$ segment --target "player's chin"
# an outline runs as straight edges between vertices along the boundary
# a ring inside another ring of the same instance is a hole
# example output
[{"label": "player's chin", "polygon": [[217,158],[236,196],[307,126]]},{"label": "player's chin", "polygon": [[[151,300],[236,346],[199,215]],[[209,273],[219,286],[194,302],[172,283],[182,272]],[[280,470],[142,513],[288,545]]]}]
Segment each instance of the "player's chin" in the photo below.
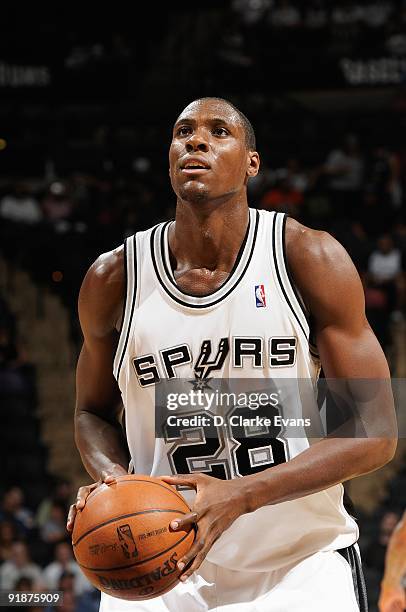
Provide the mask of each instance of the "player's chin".
[{"label": "player's chin", "polygon": [[189,181],[179,186],[178,194],[181,199],[193,203],[203,203],[211,199],[211,191],[208,186],[204,183],[199,181],[193,180],[195,181]]}]

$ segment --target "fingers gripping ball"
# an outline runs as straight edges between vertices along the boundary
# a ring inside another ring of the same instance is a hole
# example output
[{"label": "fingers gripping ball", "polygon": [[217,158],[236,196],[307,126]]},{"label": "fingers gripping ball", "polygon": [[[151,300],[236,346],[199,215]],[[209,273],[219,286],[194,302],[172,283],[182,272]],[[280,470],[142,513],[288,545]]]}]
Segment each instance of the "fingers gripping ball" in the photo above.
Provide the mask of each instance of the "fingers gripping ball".
[{"label": "fingers gripping ball", "polygon": [[169,524],[172,520],[190,512],[190,508],[182,496],[171,486],[156,478],[140,475],[124,475],[116,478],[114,483],[101,485],[88,496],[85,507],[77,514],[72,535],[72,541],[75,557],[90,582],[100,590],[114,597],[129,600],[144,600],[163,594],[177,584],[180,573],[176,565],[180,558],[190,550],[195,536],[194,529],[172,531]]}]

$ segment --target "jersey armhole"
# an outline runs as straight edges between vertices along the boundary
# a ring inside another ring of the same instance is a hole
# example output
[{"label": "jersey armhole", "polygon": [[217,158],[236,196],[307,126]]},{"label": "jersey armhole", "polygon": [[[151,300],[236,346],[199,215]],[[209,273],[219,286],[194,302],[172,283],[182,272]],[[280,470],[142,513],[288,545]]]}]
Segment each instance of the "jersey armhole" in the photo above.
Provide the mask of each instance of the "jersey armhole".
[{"label": "jersey armhole", "polygon": [[295,295],[298,304],[309,326],[309,350],[311,355],[317,359],[319,359],[319,353],[316,342],[312,318],[311,314],[307,308],[298,288],[297,287],[289,267],[289,263],[286,251],[286,222],[288,215],[284,214],[282,224],[282,242],[283,256],[285,263],[286,273],[289,279],[290,284]]},{"label": "jersey armhole", "polygon": [[127,251],[127,239],[125,239],[123,246],[123,250],[124,254],[123,258],[124,266],[124,293],[122,309],[121,316],[119,322],[119,326],[117,326],[117,330],[119,335],[119,341],[121,337],[124,324],[124,320],[126,311],[127,297],[128,280]]},{"label": "jersey armhole", "polygon": [[288,216],[287,214],[283,214],[282,225],[282,250],[284,263],[284,267],[286,271],[286,275],[289,281],[290,286],[296,299],[297,305],[303,314],[308,326],[309,332],[308,334],[309,350],[311,354],[314,358],[319,359],[319,355],[316,343],[315,341],[314,326],[311,314],[308,310],[302,297],[295,283],[289,266],[286,248],[286,223]]},{"label": "jersey armhole", "polygon": [[287,215],[284,213],[274,213],[272,228],[272,247],[274,266],[280,291],[288,307],[295,318],[309,346],[309,351],[314,359],[318,359],[318,354],[316,346],[312,344],[309,314],[303,300],[298,291],[289,269],[286,251],[285,236]]},{"label": "jersey armhole", "polygon": [[283,214],[282,225],[282,245],[283,257],[287,276],[298,303],[303,313],[307,320],[309,320],[309,313],[306,307],[303,299],[294,281],[289,267],[287,255],[286,244],[286,224],[288,216],[289,215]]},{"label": "jersey armhole", "polygon": [[136,237],[134,235],[127,238],[124,243],[124,260],[125,282],[125,293],[123,307],[123,311],[119,333],[119,338],[116,352],[114,357],[113,366],[113,373],[117,381],[118,381],[121,368],[128,342],[136,302],[137,288],[137,268],[136,245]]}]

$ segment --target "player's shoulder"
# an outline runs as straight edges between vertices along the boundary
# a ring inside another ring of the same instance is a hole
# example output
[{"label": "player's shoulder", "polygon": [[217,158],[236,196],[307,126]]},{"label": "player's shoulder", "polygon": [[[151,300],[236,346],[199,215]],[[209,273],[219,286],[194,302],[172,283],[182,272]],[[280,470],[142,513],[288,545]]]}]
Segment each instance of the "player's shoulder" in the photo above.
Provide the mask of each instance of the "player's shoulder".
[{"label": "player's shoulder", "polygon": [[305,266],[306,268],[311,267],[328,267],[344,261],[350,262],[349,256],[343,246],[329,233],[325,231],[312,229],[300,223],[295,219],[288,217],[286,221],[285,240],[286,254],[289,265],[296,267]]},{"label": "player's shoulder", "polygon": [[311,313],[321,320],[332,312],[335,317],[339,316],[338,310],[342,307],[347,309],[352,299],[354,304],[361,304],[363,297],[362,285],[357,271],[349,255],[342,245],[328,232],[311,229],[290,218],[286,222],[286,233],[285,238],[287,263],[294,282]]},{"label": "player's shoulder", "polygon": [[103,334],[117,327],[117,322],[121,314],[125,290],[124,246],[120,246],[110,251],[100,254],[88,269],[81,286],[78,304],[82,326],[87,324],[97,336]]},{"label": "player's shoulder", "polygon": [[112,250],[99,255],[89,268],[85,277],[84,281],[92,284],[96,287],[102,288],[109,285],[119,283],[124,283],[125,279],[124,252],[124,246],[120,244],[120,246]]},{"label": "player's shoulder", "polygon": [[[81,292],[94,291],[98,293],[111,292],[111,291],[120,293],[122,298],[126,283],[125,262],[126,255],[124,243],[116,248],[100,254],[90,266],[82,282]],[[162,224],[158,223],[145,230],[137,232],[139,238],[138,243],[142,249],[149,247],[151,234],[156,227]],[[129,237],[126,242],[128,250],[131,241],[134,251],[135,245],[135,235]],[[137,257],[134,253],[133,257]]]}]

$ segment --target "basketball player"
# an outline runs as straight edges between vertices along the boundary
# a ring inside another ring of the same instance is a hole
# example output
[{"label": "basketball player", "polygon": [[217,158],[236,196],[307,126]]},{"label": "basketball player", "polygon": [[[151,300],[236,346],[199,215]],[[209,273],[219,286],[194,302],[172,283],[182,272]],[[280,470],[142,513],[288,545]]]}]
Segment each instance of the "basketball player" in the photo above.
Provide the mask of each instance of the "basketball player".
[{"label": "basketball player", "polygon": [[[77,368],[76,442],[86,469],[95,482],[80,489],[68,517],[68,529],[72,529],[76,512],[84,506],[87,495],[103,481],[110,482],[127,471],[127,456],[122,441],[118,407],[122,398],[125,409],[125,430],[135,472],[163,477],[169,483],[195,489],[191,514],[170,523],[173,530],[194,523],[198,529],[194,546],[177,565],[183,570],[182,581],[166,594],[144,602],[128,602],[102,594],[100,612],[135,610],[189,612],[201,610],[295,612],[349,612],[368,609],[357,547],[358,527],[343,505],[343,481],[379,468],[392,458],[397,442],[389,437],[325,439],[309,446],[306,439],[284,439],[282,430],[264,442],[264,435],[235,439],[232,430],[221,428],[208,439],[202,427],[200,444],[183,429],[160,438],[154,435],[154,392],[162,380],[225,379],[307,379],[314,385],[322,365],[326,378],[390,378],[385,357],[365,318],[362,284],[346,252],[330,235],[309,229],[281,214],[248,208],[247,181],[257,175],[260,163],[253,130],[247,118],[227,100],[204,97],[189,104],[175,122],[169,156],[170,179],[177,198],[176,219],[127,238],[125,246],[100,256],[86,274],[79,297],[79,314],[85,340]],[[380,411],[384,424],[393,421],[391,402],[381,404]],[[311,344],[310,320],[314,326],[316,345]]]},{"label": "basketball player", "polygon": [[402,582],[406,576],[406,511],[392,534],[388,545],[385,562],[385,570],[382,582],[379,603],[379,608],[380,612],[402,612],[406,607],[406,597],[405,586]]}]

